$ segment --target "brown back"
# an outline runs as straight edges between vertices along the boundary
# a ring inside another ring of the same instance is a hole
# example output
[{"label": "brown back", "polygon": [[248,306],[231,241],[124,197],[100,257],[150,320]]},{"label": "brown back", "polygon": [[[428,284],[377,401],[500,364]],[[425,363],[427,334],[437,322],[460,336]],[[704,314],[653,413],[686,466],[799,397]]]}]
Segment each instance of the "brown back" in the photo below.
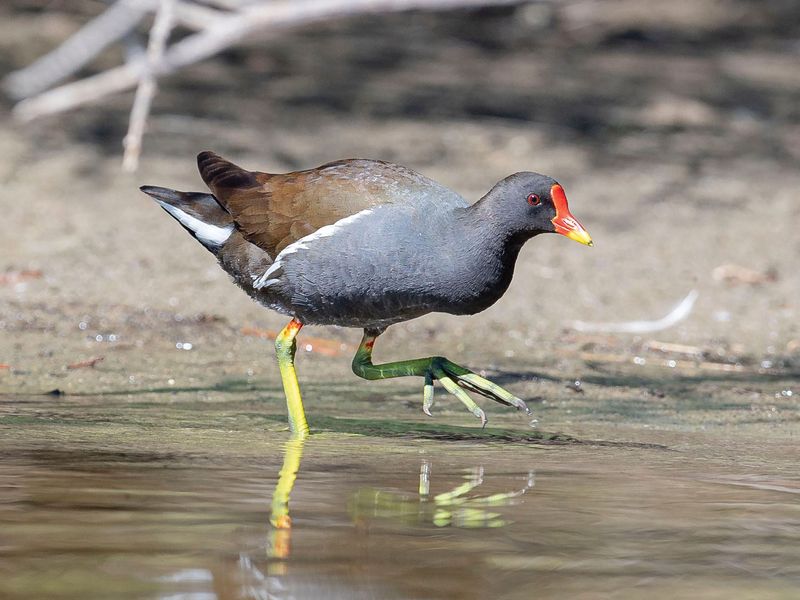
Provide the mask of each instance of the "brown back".
[{"label": "brown back", "polygon": [[438,185],[406,167],[380,161],[353,159],[337,161],[312,169],[282,174],[273,174],[247,171],[211,152],[203,152],[198,155],[198,167],[203,180],[224,208],[231,214],[237,227],[247,240],[261,248],[273,258],[284,248],[320,228],[371,207],[392,202],[416,190]]}]

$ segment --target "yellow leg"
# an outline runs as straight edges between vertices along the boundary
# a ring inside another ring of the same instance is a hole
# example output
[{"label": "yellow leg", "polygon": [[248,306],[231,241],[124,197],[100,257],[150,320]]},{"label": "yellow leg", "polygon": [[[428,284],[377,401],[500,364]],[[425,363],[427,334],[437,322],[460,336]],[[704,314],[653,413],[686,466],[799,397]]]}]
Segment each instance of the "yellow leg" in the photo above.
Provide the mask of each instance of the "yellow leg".
[{"label": "yellow leg", "polygon": [[277,336],[275,344],[278,362],[287,403],[290,430],[294,438],[304,438],[308,436],[309,432],[294,364],[294,360],[296,348],[296,336],[303,325],[298,319],[293,319]]}]

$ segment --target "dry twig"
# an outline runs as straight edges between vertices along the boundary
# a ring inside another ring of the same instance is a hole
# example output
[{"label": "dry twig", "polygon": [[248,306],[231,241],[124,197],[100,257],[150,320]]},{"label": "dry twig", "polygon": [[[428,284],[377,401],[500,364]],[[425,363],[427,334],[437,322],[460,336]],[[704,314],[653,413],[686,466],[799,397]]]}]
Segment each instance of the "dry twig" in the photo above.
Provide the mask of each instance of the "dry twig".
[{"label": "dry twig", "polygon": [[135,28],[148,12],[148,7],[129,0],[118,0],[104,12],[89,22],[54,50],[24,68],[10,74],[3,80],[3,85],[10,96],[16,99],[30,97],[43,91],[72,75],[88,63],[107,47],[123,38]]},{"label": "dry twig", "polygon": [[67,370],[73,370],[83,368],[93,368],[95,365],[104,360],[103,356],[98,357],[94,357],[81,361],[67,365]]},{"label": "dry twig", "polygon": [[[443,10],[490,5],[517,5],[525,0],[322,0],[255,2],[244,0],[203,0],[215,8],[182,0],[118,0],[115,4],[55,50],[32,65],[6,77],[5,85],[15,97],[26,97],[13,108],[14,116],[23,121],[72,109],[138,86],[126,138],[123,168],[135,171],[141,148],[141,141],[151,103],[156,90],[156,79],[216,54],[257,33],[269,33],[318,22],[361,14],[399,12],[413,10]],[[45,91],[49,87],[74,73],[110,44],[130,34],[145,13],[157,10],[146,54],[98,74]],[[198,31],[167,47],[166,42],[174,21]]]},{"label": "dry twig", "polygon": [[131,112],[128,131],[123,141],[124,150],[123,165],[123,170],[133,173],[138,167],[142,139],[147,119],[156,89],[156,84],[154,72],[157,65],[161,62],[169,35],[173,24],[174,0],[162,0],[152,27],[147,49],[146,66],[140,78]]},{"label": "dry twig", "polygon": [[[520,0],[318,0],[313,2],[293,3],[286,2],[261,4],[244,8],[230,16],[218,19],[215,24],[172,45],[157,64],[151,66],[154,75],[164,75],[219,53],[259,31],[276,31],[320,21],[366,13],[398,12],[416,9],[423,10],[441,10],[472,6],[517,4]],[[136,85],[147,67],[146,60],[141,59],[56,88],[18,103],[14,108],[15,116],[24,121],[72,109],[84,104],[97,101],[111,94],[126,90]]]},{"label": "dry twig", "polygon": [[696,346],[692,346],[684,344],[656,341],[658,340],[650,340],[643,345],[643,349],[667,354],[679,354],[697,357],[702,357],[704,353],[702,349]]},{"label": "dry twig", "polygon": [[722,363],[707,361],[673,360],[664,358],[642,362],[640,357],[633,357],[628,354],[623,355],[610,353],[594,353],[584,352],[579,354],[579,358],[588,364],[617,363],[628,363],[640,366],[647,364],[651,366],[688,371],[693,370],[723,372],[744,372],[745,368],[740,364]]}]

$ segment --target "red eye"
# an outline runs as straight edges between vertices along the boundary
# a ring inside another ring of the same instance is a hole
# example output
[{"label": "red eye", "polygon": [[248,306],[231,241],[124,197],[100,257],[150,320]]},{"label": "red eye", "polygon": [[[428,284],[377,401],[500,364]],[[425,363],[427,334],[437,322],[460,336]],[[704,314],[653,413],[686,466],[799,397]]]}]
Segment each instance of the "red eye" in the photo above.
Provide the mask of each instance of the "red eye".
[{"label": "red eye", "polygon": [[537,206],[541,204],[541,201],[540,197],[536,194],[530,194],[527,198],[527,202],[532,206]]}]

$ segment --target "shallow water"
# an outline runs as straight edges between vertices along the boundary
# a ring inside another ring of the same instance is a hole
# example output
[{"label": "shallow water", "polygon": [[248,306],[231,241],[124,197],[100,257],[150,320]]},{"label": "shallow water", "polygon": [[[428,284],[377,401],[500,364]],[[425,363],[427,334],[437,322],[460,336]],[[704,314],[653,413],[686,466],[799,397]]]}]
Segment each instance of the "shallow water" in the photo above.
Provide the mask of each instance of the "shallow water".
[{"label": "shallow water", "polygon": [[5,397],[0,415],[0,588],[1,598],[520,598],[733,597],[796,598],[800,587],[800,480],[790,457],[776,455],[774,464],[757,452],[738,461],[739,448],[710,444],[712,451],[683,434],[655,435],[662,444],[588,443],[566,436],[547,441],[521,429],[487,431],[448,426],[444,418],[403,435],[375,420],[369,435],[355,435],[359,422],[333,419],[317,421],[318,432],[304,444],[288,442],[279,420],[247,413],[234,404],[227,412],[214,403],[157,398],[135,404],[108,397]]}]

